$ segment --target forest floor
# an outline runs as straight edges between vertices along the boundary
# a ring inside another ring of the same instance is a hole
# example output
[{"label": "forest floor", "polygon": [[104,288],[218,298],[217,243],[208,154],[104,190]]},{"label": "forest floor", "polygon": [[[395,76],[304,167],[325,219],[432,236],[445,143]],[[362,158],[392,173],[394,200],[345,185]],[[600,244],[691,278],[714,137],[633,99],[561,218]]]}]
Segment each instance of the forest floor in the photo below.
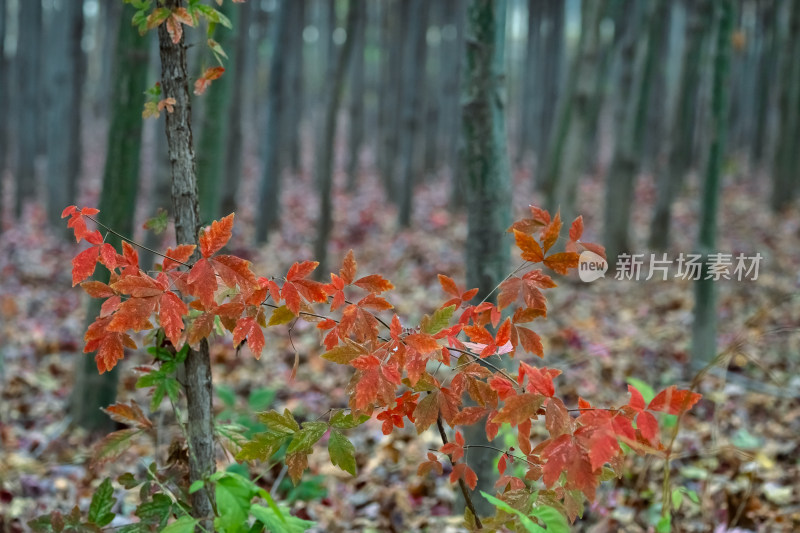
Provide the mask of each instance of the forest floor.
[{"label": "forest floor", "polygon": [[[720,369],[697,381],[705,399],[682,419],[669,471],[669,486],[678,505],[672,520],[676,531],[800,531],[800,211],[770,215],[764,188],[729,175],[723,193],[718,251],[763,256],[757,281],[718,281]],[[81,358],[85,295],[70,284],[69,263],[76,250],[45,231],[42,212],[32,209],[25,224],[5,228],[0,238],[0,336],[0,530],[16,531],[31,517],[57,509],[87,506],[94,487],[105,477],[143,470],[155,458],[163,462],[172,431],[166,411],[152,416],[164,424],[160,446],[144,441],[116,461],[94,471],[87,464],[97,438],[73,427],[66,415],[76,359]],[[684,280],[618,281],[610,271],[605,278],[586,285],[575,277],[563,280],[549,295],[549,318],[538,326],[545,345],[545,365],[564,370],[555,385],[567,403],[581,396],[598,405],[617,405],[627,401],[626,383],[646,383],[658,390],[668,384],[690,385],[694,377],[688,369],[693,300],[692,283]],[[416,470],[428,449],[441,446],[433,431],[417,437],[412,427],[385,437],[374,420],[350,434],[357,450],[358,474],[355,479],[330,466],[324,451],[311,455],[311,470],[294,489],[277,466],[254,465],[252,471],[267,488],[279,482],[278,496],[291,502],[293,513],[319,522],[319,531],[462,531],[454,487],[443,477],[416,477]],[[393,206],[385,202],[379,185],[367,179],[354,196],[336,192],[335,226],[330,246],[332,271],[349,248],[354,249],[360,273],[382,273],[396,284],[389,298],[404,321],[412,323],[444,299],[435,275],[442,271],[464,284],[463,246],[466,236],[465,216],[449,210],[447,187],[441,183],[422,185],[417,192],[413,228],[397,232]],[[253,424],[250,409],[284,409],[312,418],[346,402],[347,373],[318,357],[321,351],[315,328],[300,323],[291,330],[274,331],[259,362],[245,350],[236,355],[229,339],[212,344],[218,418]],[[659,516],[665,470],[664,461],[629,456],[623,478],[604,483],[596,501],[573,528],[584,531],[653,531]],[[252,260],[259,275],[283,273],[294,260],[311,259],[316,202],[309,175],[286,185],[282,228],[263,249],[249,247],[254,208],[246,203],[238,214],[232,251]],[[675,208],[671,257],[693,250],[697,217],[697,186],[691,184]],[[579,195],[589,240],[598,242],[604,190],[599,175],[585,180]],[[648,175],[641,177],[632,222],[636,248],[644,252],[654,188]],[[120,400],[149,405],[130,368],[150,362],[145,352],[131,352],[121,363]],[[540,198],[529,192],[529,175],[517,172],[515,218]],[[137,495],[119,489],[116,526],[131,521]],[[289,379],[297,351],[301,362],[294,381]],[[252,178],[242,193],[252,199]]]}]

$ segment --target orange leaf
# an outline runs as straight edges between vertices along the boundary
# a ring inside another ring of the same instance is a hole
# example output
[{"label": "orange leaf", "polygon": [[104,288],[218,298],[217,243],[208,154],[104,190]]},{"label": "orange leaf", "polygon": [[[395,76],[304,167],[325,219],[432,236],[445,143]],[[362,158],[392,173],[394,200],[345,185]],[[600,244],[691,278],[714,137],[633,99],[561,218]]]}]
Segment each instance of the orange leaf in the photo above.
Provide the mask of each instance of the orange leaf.
[{"label": "orange leaf", "polygon": [[261,328],[254,317],[241,317],[237,322],[236,326],[233,332],[233,340],[234,346],[238,346],[242,341],[247,340],[247,344],[256,359],[260,359],[261,353],[265,344],[265,339]]},{"label": "orange leaf", "polygon": [[164,289],[158,285],[156,281],[145,275],[133,275],[122,278],[111,286],[112,288],[120,293],[129,295],[133,297],[138,298],[157,296],[163,293]]},{"label": "orange leaf", "polygon": [[168,248],[165,254],[166,256],[163,261],[163,266],[162,270],[166,272],[167,271],[172,270],[180,266],[180,263],[186,263],[189,259],[196,248],[196,245],[185,245],[180,245],[175,248]]},{"label": "orange leaf", "polygon": [[440,394],[439,390],[434,390],[419,402],[414,411],[414,421],[418,434],[420,434],[436,422],[439,412],[439,404],[438,397]]},{"label": "orange leaf", "polygon": [[522,251],[521,256],[523,260],[529,261],[535,263],[541,262],[544,258],[544,254],[539,244],[535,238],[516,229],[513,229],[517,247]]},{"label": "orange leaf", "polygon": [[569,235],[571,241],[578,241],[582,235],[584,228],[583,220],[582,215],[576,218],[573,222],[570,228]]},{"label": "orange leaf", "polygon": [[454,466],[450,476],[450,482],[453,483],[463,478],[464,480],[471,490],[474,490],[477,484],[477,476],[471,468],[464,463],[459,463]]},{"label": "orange leaf", "polygon": [[447,276],[442,274],[438,274],[438,278],[444,292],[453,296],[460,299],[461,293],[457,285],[453,279]]},{"label": "orange leaf", "polygon": [[307,277],[319,264],[317,261],[305,261],[301,263],[295,262],[290,268],[287,274],[286,279],[289,281],[296,281]]},{"label": "orange leaf", "polygon": [[133,297],[121,303],[119,307],[108,325],[108,331],[125,332],[131,329],[137,332],[154,328],[149,319],[153,312],[158,301],[157,296],[143,298]]},{"label": "orange leaf", "polygon": [[544,398],[541,394],[523,393],[506,398],[503,407],[494,418],[493,422],[498,423],[507,422],[514,426],[536,415],[543,402]]},{"label": "orange leaf", "polygon": [[93,298],[107,298],[115,295],[114,290],[106,284],[98,281],[85,281],[80,284],[82,289]]},{"label": "orange leaf", "polygon": [[354,282],[355,285],[370,292],[377,294],[394,289],[394,287],[392,283],[385,279],[381,275],[375,274],[373,275],[365,276]]},{"label": "orange leaf", "polygon": [[208,259],[203,258],[195,263],[189,272],[187,279],[192,295],[197,296],[206,308],[214,307],[215,302],[215,293],[217,286],[216,274]]},{"label": "orange leaf", "polygon": [[556,272],[563,275],[568,274],[569,269],[576,268],[578,267],[579,259],[579,255],[574,252],[564,252],[551,255],[544,259],[544,264]]},{"label": "orange leaf", "polygon": [[405,343],[423,355],[430,353],[440,348],[440,347],[436,340],[433,336],[425,334],[410,334],[403,339]]},{"label": "orange leaf", "polygon": [[346,285],[353,283],[354,277],[356,273],[357,269],[357,263],[354,257],[353,251],[351,248],[346,255],[343,261],[343,265],[340,271],[339,275]]},{"label": "orange leaf", "polygon": [[562,226],[562,222],[560,216],[560,212],[558,212],[552,221],[546,226],[542,232],[542,237],[543,249],[545,253],[554,245],[558,238]]},{"label": "orange leaf", "polygon": [[204,258],[207,258],[218,251],[227,244],[231,237],[234,220],[234,213],[231,214],[218,221],[213,221],[211,225],[200,231],[199,241],[201,253]]},{"label": "orange leaf", "polygon": [[141,409],[135,401],[131,401],[131,404],[117,403],[111,405],[106,408],[101,408],[104,412],[110,416],[114,421],[129,425],[133,425],[141,429],[150,429],[153,427],[152,423],[144,414]]}]

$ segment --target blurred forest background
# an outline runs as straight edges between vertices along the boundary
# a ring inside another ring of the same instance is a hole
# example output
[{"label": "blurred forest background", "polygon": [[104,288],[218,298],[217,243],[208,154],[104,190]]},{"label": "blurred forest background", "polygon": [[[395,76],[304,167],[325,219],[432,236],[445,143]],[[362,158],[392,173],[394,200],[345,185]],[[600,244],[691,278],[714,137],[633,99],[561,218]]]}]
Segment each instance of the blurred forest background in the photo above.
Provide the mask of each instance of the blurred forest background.
[{"label": "blurred forest background", "polygon": [[[470,39],[466,0],[250,0],[221,7],[235,29],[217,25],[213,35],[226,54],[224,75],[192,102],[202,223],[236,211],[235,251],[270,273],[303,258],[319,260],[321,271],[335,270],[349,247],[366,269],[385,274],[397,284],[397,311],[413,318],[430,311],[438,271],[471,285],[468,219],[490,209],[509,223],[532,204],[560,210],[566,222],[583,213],[590,239],[605,246],[612,264],[606,279],[587,286],[569,279],[552,308],[553,324],[543,325],[548,366],[569,368],[567,381],[600,397],[636,376],[654,385],[692,379],[699,367],[718,362],[703,382],[713,402],[687,423],[684,453],[674,475],[701,498],[680,507],[689,531],[721,523],[750,530],[799,524],[798,464],[800,328],[800,217],[796,204],[800,173],[800,0],[499,0],[501,20],[495,65],[498,154],[483,163],[465,159],[469,105],[465,56]],[[162,118],[141,117],[160,72],[156,40],[131,26],[132,8],[116,0],[0,0],[0,165],[2,218],[0,299],[6,343],[2,350],[3,411],[4,436],[4,449],[19,449],[12,470],[21,472],[21,517],[40,494],[61,494],[52,479],[84,479],[60,464],[77,462],[65,443],[86,450],[87,436],[67,429],[70,422],[92,429],[108,424],[97,408],[135,390],[129,378],[98,378],[91,357],[79,356],[86,301],[69,288],[68,261],[72,250],[60,214],[68,204],[99,206],[104,223],[157,250],[170,239],[153,231],[171,210],[168,159]],[[385,442],[378,431],[364,445],[379,448],[379,464],[365,453],[364,485],[350,483],[348,497],[362,502],[351,509],[333,495],[323,479],[305,499],[292,492],[307,516],[364,520],[378,528],[424,529],[420,516],[448,515],[452,501],[431,481],[396,485],[415,465],[395,467],[388,487],[385,461],[400,461],[413,442]],[[223,368],[220,398],[228,417],[261,390],[270,400],[305,403],[309,411],[346,383],[314,361],[301,371],[293,391],[283,388],[297,348],[303,357],[319,351],[312,340],[268,343],[278,365],[266,378],[264,367],[234,358],[231,346],[217,346],[215,363]],[[622,252],[668,252],[670,258],[695,250],[764,255],[758,282],[613,281],[614,258]],[[617,482],[592,520],[611,527],[647,528],[658,514],[659,467],[639,466],[641,475]],[[216,63],[204,28],[187,32],[190,67],[196,77]],[[477,164],[490,165],[496,198],[476,196],[468,178]],[[399,499],[426,502],[428,512],[405,510],[402,519],[384,511]],[[152,265],[153,257],[142,252],[142,268]],[[68,403],[73,386],[84,396]],[[506,273],[514,268],[506,247]]]}]

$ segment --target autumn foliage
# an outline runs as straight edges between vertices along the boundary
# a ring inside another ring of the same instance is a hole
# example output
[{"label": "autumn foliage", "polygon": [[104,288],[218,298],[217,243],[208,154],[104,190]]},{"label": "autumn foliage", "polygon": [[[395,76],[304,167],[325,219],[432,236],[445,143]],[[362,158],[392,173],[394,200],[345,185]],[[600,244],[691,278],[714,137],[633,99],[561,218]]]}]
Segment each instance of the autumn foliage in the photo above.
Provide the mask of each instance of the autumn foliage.
[{"label": "autumn foliage", "polygon": [[[421,463],[418,474],[443,473],[442,459],[447,455],[454,464],[449,480],[474,488],[478,479],[467,461],[469,446],[459,428],[480,423],[491,441],[506,423],[517,436],[513,450],[498,448],[494,456],[500,455],[498,491],[505,501],[519,500],[519,494],[531,495],[540,481],[546,489],[537,493],[574,520],[583,507],[583,498],[593,500],[600,480],[620,473],[623,443],[635,452],[660,454],[664,450],[655,413],[682,414],[700,400],[699,394],[672,386],[658,393],[648,404],[636,387],[628,386],[628,399],[615,407],[597,407],[582,399],[570,407],[555,394],[559,370],[535,364],[544,356],[542,343],[532,324],[548,315],[544,292],[557,286],[548,271],[564,276],[577,267],[581,249],[604,254],[601,246],[581,241],[584,226],[581,216],[571,224],[564,247],[558,246],[562,231],[561,217],[532,206],[531,216],[509,227],[525,265],[499,285],[496,300],[473,303],[478,289],[466,289],[444,274],[438,276],[445,296],[441,305],[415,325],[404,324],[384,295],[395,287],[380,274],[360,275],[352,250],[345,257],[341,268],[326,284],[309,279],[318,263],[307,261],[293,264],[284,276],[258,277],[247,260],[220,253],[231,237],[234,214],[214,222],[199,234],[199,247],[184,244],[167,250],[154,277],[139,269],[136,249],[125,241],[120,252],[103,242],[102,234],[86,225],[99,211],[71,206],[63,211],[78,241],[90,244],[73,259],[73,285],[79,284],[92,297],[106,299],[99,315],[87,330],[85,352],[94,352],[100,374],[111,369],[125,356],[124,348],[137,348],[130,333],[160,328],[173,347],[196,346],[221,326],[231,333],[234,347],[245,343],[255,358],[263,356],[266,328],[300,319],[317,324],[325,360],[353,368],[348,388],[350,410],[332,412],[329,421],[297,423],[290,411],[259,414],[268,429],[240,447],[237,460],[266,460],[288,441],[286,461],[291,478],[296,482],[307,467],[314,446],[327,432],[332,463],[355,474],[353,447],[342,432],[375,416],[386,435],[410,422],[419,433],[446,425],[455,428],[455,438]],[[108,284],[89,280],[99,262],[112,273]],[[531,441],[532,423],[543,423],[549,437]],[[499,359],[512,358],[517,371],[503,370],[510,366]],[[114,417],[123,415],[116,406],[108,410]],[[473,450],[473,459],[492,450]],[[508,468],[512,462],[524,465],[524,470]],[[138,425],[146,424],[146,417],[136,415]]]}]

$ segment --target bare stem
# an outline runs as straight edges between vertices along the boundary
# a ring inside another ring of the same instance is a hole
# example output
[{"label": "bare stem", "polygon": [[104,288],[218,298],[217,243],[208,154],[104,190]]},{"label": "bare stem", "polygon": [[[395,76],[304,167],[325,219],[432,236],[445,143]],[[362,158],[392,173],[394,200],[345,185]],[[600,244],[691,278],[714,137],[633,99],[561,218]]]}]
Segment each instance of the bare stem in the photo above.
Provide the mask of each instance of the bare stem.
[{"label": "bare stem", "polygon": [[[479,530],[482,528],[482,523],[473,503],[468,489],[464,480],[459,478],[458,482],[467,507],[473,515],[475,519],[475,523]],[[448,441],[445,429],[443,425],[441,414],[437,414],[437,425],[443,444],[447,444]],[[452,457],[448,456],[453,464]]]}]

